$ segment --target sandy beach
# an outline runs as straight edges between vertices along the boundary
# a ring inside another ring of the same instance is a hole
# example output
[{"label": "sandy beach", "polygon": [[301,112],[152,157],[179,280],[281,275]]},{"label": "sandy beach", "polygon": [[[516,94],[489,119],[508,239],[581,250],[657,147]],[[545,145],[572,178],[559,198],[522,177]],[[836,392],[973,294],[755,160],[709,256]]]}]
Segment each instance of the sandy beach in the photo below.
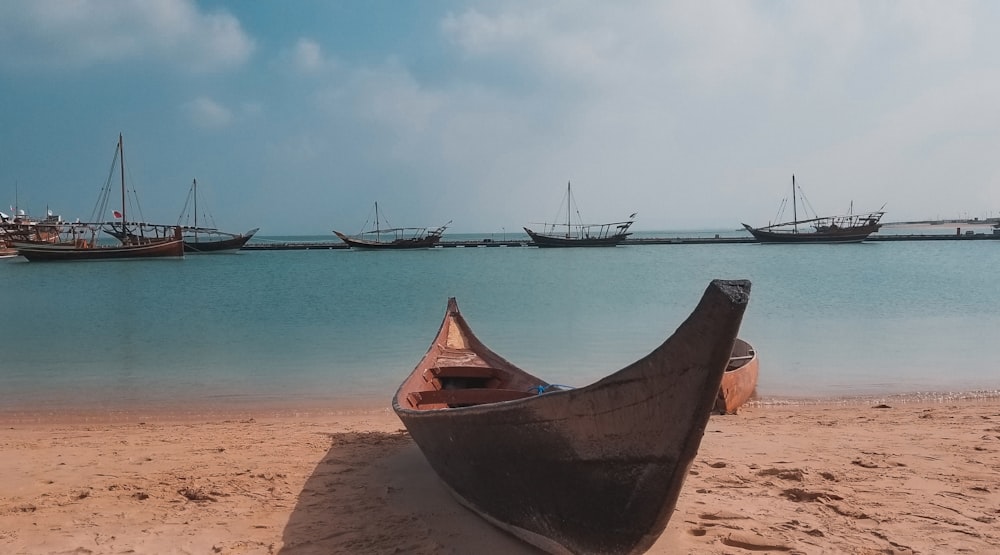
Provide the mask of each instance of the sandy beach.
[{"label": "sandy beach", "polygon": [[[207,553],[232,554],[411,553],[537,553],[533,549],[488,525],[449,497],[390,409],[378,407],[341,412],[273,410],[266,412],[27,414],[0,414],[0,553]],[[983,553],[1000,551],[1000,400],[993,398],[936,402],[891,400],[746,407],[737,416],[713,416],[671,522],[650,553]]]}]

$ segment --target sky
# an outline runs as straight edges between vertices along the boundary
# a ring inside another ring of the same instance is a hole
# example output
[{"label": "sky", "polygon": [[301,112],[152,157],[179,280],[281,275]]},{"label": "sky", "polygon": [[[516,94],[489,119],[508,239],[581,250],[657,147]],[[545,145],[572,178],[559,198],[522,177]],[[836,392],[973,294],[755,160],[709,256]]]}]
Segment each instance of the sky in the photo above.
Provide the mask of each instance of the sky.
[{"label": "sky", "polygon": [[725,230],[773,222],[793,176],[819,215],[882,208],[887,222],[1000,216],[1000,3],[989,1],[743,1],[429,0],[425,2],[306,0],[267,2],[171,0],[34,0],[0,2],[0,210],[13,205],[39,216],[49,209],[69,220],[89,220],[109,173],[119,133],[123,135],[129,187],[137,191],[143,220],[176,223],[193,179],[198,179],[200,211],[221,228],[236,232],[259,226],[263,236],[360,232],[376,203],[394,226],[439,226],[451,220],[451,232],[492,233],[559,218],[565,187],[570,181],[581,217],[591,223],[620,220],[637,211],[635,230]]}]

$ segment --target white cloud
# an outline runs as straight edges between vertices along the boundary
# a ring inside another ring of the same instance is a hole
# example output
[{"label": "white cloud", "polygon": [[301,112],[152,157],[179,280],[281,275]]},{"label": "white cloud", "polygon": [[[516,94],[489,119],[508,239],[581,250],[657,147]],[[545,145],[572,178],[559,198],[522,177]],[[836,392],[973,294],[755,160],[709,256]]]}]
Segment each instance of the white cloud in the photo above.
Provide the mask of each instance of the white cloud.
[{"label": "white cloud", "polygon": [[184,104],[182,108],[193,124],[200,127],[209,129],[226,127],[234,121],[233,111],[210,98],[202,96]]},{"label": "white cloud", "polygon": [[441,25],[442,31],[449,36],[470,55],[480,55],[505,51],[527,38],[537,36],[537,29],[544,28],[542,14],[530,13],[502,13],[489,16],[474,9],[469,9],[460,14],[447,14],[443,19]]},{"label": "white cloud", "polygon": [[[900,2],[895,8],[891,15],[904,38],[916,47],[915,54],[925,61],[955,61],[965,59],[975,48],[974,41],[977,35],[977,19],[986,15],[975,2],[960,0],[945,2],[937,2],[925,0],[916,0],[908,2]],[[980,25],[986,21],[979,20]]]},{"label": "white cloud", "polygon": [[[269,134],[278,146],[266,157],[270,176],[293,175],[301,200],[321,194],[332,200],[354,195],[394,200],[415,214],[423,210],[430,221],[455,218],[456,230],[481,231],[551,218],[567,180],[572,180],[584,218],[609,222],[639,209],[639,229],[736,228],[740,222],[763,223],[773,216],[794,172],[818,211],[845,209],[849,202],[867,210],[887,202],[891,221],[954,213],[987,203],[982,190],[999,190],[998,172],[985,165],[1000,144],[1000,113],[990,103],[1000,85],[992,55],[1000,46],[991,29],[1000,21],[990,4],[960,4],[959,14],[934,15],[937,5],[866,1],[825,3],[716,1],[676,2],[583,3],[558,1],[484,4],[441,17],[439,29],[453,50],[441,61],[424,59],[408,67],[405,52],[373,64],[333,58],[315,39],[303,38],[274,58],[284,67],[282,91],[294,90],[313,102],[271,97],[268,110],[281,114],[284,132]],[[206,102],[188,107],[203,125],[227,125],[253,113]]]},{"label": "white cloud", "polygon": [[263,111],[263,105],[259,102],[254,102],[248,101],[241,104],[241,110],[242,114],[252,117],[260,115]]},{"label": "white cloud", "polygon": [[401,140],[412,140],[416,143],[422,142],[421,137],[449,107],[445,105],[449,99],[447,93],[422,86],[411,73],[394,60],[388,60],[381,66],[376,67],[356,68],[342,80],[338,80],[316,95],[316,101],[320,110],[336,117],[356,118],[390,131],[392,135]]},{"label": "white cloud", "polygon": [[293,65],[295,69],[302,73],[318,73],[331,66],[331,63],[326,59],[319,43],[314,40],[306,38],[300,38],[297,42],[293,51],[292,56]]},{"label": "white cloud", "polygon": [[30,2],[0,2],[0,65],[10,68],[77,69],[97,65],[134,60],[148,60],[159,61],[192,71],[212,71],[241,65],[248,60],[254,49],[254,43],[234,16],[224,11],[204,12],[191,0],[146,0],[139,2],[125,2],[110,0],[34,0]]},{"label": "white cloud", "polygon": [[[479,160],[466,166],[479,174],[485,192],[518,179],[532,179],[536,185],[581,175],[599,189],[597,206],[616,207],[625,202],[657,202],[656,225],[703,225],[770,215],[789,174],[807,171],[811,182],[837,184],[810,196],[837,210],[851,198],[877,206],[886,201],[900,218],[924,214],[930,204],[977,202],[986,183],[996,188],[994,172],[975,160],[989,160],[1000,142],[1000,131],[989,125],[998,118],[987,91],[996,91],[997,8],[989,2],[900,2],[770,3],[733,1],[667,2],[657,1],[620,4],[567,2],[485,4],[446,15],[440,25],[468,72],[437,90],[424,90],[448,108],[430,115],[419,146],[427,157],[464,145],[464,155]],[[482,74],[512,75],[521,82],[482,80]],[[959,172],[974,178],[976,185],[953,183]],[[403,145],[407,127],[400,125],[394,143]],[[508,179],[506,183],[490,177],[490,167]]]}]

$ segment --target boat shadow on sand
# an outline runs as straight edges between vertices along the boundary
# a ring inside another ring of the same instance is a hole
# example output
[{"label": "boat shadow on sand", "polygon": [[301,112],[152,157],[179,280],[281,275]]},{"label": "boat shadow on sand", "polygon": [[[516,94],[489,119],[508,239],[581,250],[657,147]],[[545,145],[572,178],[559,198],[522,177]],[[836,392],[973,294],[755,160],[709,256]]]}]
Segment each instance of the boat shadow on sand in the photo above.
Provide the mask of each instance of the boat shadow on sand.
[{"label": "boat shadow on sand", "polygon": [[282,535],[283,546],[278,553],[285,555],[324,553],[393,553],[434,554],[446,553],[509,554],[539,554],[543,552],[497,529],[458,503],[444,487],[407,432],[353,432],[328,434],[332,445],[306,481]]}]

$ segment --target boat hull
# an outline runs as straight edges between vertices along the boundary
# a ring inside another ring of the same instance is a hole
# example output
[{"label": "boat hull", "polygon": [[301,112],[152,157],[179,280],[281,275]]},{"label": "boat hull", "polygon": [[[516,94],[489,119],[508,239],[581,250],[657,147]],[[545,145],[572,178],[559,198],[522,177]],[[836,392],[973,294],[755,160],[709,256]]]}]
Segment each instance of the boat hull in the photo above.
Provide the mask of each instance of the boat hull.
[{"label": "boat hull", "polygon": [[179,235],[174,238],[134,245],[98,246],[91,247],[65,243],[15,243],[14,246],[20,255],[30,261],[77,261],[183,257],[184,251],[183,242]]},{"label": "boat hull", "polygon": [[[460,502],[495,525],[551,553],[642,553],[658,539],[672,514],[688,470],[696,454],[729,361],[748,298],[750,283],[745,281],[713,281],[690,317],[661,345],[646,357],[595,383],[583,388],[539,394],[515,400],[455,408],[420,410],[410,407],[406,398],[421,364],[400,388],[393,400],[393,408],[438,475]],[[435,341],[428,353],[433,354],[442,341]],[[442,330],[451,325],[446,317]]]},{"label": "boat hull", "polygon": [[223,239],[212,239],[196,238],[188,235],[184,239],[184,252],[193,254],[202,253],[213,253],[234,252],[239,250],[251,239],[258,229],[253,229],[242,235],[235,235],[231,237]]},{"label": "boat hull", "polygon": [[857,243],[862,242],[879,229],[879,224],[820,231],[803,232],[787,231],[772,231],[759,228],[755,228],[743,223],[746,230],[760,243],[802,244],[807,243]]},{"label": "boat hull", "polygon": [[336,231],[334,233],[345,243],[352,248],[375,250],[392,250],[423,249],[430,248],[437,244],[441,239],[441,235],[431,235],[419,238],[410,238],[384,242],[365,240],[351,237]]},{"label": "boat hull", "polygon": [[735,342],[730,363],[723,376],[715,409],[719,414],[736,414],[738,409],[753,397],[755,393],[759,374],[759,363],[756,351],[750,344],[738,337]]},{"label": "boat hull", "polygon": [[627,233],[618,234],[605,237],[593,237],[573,238],[561,237],[537,233],[527,228],[523,228],[536,246],[544,248],[559,247],[613,247],[619,245],[631,234]]}]

